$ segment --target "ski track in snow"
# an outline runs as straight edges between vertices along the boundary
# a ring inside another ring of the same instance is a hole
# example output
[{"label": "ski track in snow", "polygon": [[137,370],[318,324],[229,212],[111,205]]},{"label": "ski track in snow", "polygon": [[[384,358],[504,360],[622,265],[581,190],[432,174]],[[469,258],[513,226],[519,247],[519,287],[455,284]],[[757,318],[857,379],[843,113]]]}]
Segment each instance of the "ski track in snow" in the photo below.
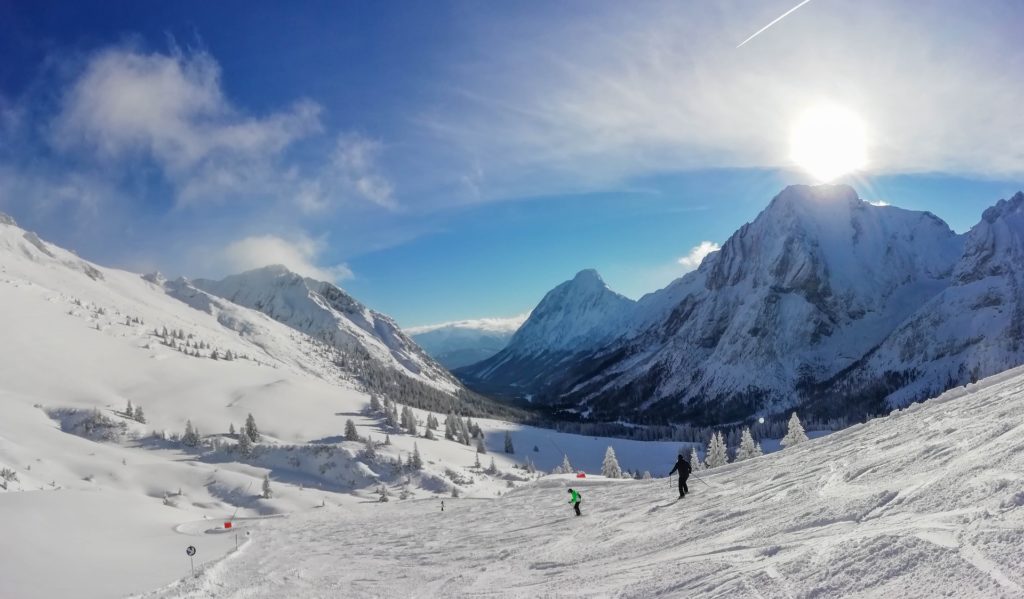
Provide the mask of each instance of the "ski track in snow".
[{"label": "ski track in snow", "polygon": [[[246,550],[190,581],[145,594],[145,598],[384,597],[748,597],[762,599],[808,597],[1024,597],[1024,436],[1016,423],[1024,420],[1024,377],[1017,374],[951,400],[944,397],[776,454],[698,474],[706,484],[691,478],[691,495],[677,502],[667,480],[623,481],[550,476],[493,500],[445,500],[449,509],[440,513],[437,499],[336,507],[262,522]],[[582,491],[584,518],[573,517],[564,492],[569,485]]]}]

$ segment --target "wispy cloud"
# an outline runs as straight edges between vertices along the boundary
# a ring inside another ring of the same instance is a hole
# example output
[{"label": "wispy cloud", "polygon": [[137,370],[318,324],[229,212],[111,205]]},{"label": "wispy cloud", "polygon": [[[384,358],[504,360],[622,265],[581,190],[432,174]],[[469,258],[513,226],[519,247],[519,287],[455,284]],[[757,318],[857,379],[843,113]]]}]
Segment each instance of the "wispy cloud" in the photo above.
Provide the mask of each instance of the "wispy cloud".
[{"label": "wispy cloud", "polygon": [[687,271],[697,269],[706,256],[721,249],[720,245],[711,241],[701,241],[698,245],[693,247],[687,255],[679,258],[677,263],[685,267]]},{"label": "wispy cloud", "polygon": [[1024,175],[1024,112],[1024,79],[1005,74],[1024,71],[1024,52],[1011,25],[1024,17],[1020,3],[997,2],[980,12],[970,1],[942,0],[922,12],[917,4],[870,1],[853,3],[820,2],[807,5],[758,39],[756,51],[734,44],[793,4],[786,2],[701,2],[605,6],[587,16],[559,14],[548,27],[513,21],[481,25],[480,44],[488,44],[490,60],[465,66],[445,106],[424,116],[423,123],[438,139],[462,152],[464,173],[479,168],[484,199],[607,186],[640,175],[708,167],[790,167],[788,141],[792,123],[803,110],[820,102],[836,102],[861,115],[869,127],[869,171],[879,173],[934,171],[989,176]]},{"label": "wispy cloud", "polygon": [[508,333],[518,330],[529,316],[529,312],[506,318],[497,317],[454,321],[407,328],[403,331],[410,335],[416,335],[446,328],[470,329],[493,332]]},{"label": "wispy cloud", "polygon": [[213,200],[251,191],[280,169],[273,161],[291,144],[322,130],[319,105],[302,99],[286,110],[261,117],[248,116],[230,103],[222,92],[219,64],[207,53],[145,53],[129,48],[115,48],[96,53],[64,94],[60,112],[53,120],[50,138],[56,149],[67,152],[78,151],[101,160],[152,159],[177,188],[179,201],[185,203]]},{"label": "wispy cloud", "polygon": [[270,265],[279,264],[298,274],[325,281],[334,282],[352,278],[353,274],[346,264],[342,264],[326,267],[317,265],[321,252],[326,248],[322,241],[299,235],[292,239],[286,239],[272,235],[246,237],[232,242],[223,249],[220,258],[222,269],[226,272],[234,273]]}]

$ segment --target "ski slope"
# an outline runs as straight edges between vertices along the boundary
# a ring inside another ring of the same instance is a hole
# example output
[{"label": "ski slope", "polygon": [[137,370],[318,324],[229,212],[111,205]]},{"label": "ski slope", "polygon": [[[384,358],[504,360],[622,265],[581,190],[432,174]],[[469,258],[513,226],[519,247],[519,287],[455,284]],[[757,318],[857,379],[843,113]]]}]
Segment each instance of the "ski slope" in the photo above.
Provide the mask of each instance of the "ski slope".
[{"label": "ski slope", "polygon": [[[550,476],[494,499],[447,499],[444,513],[437,499],[335,507],[252,524],[250,541],[236,554],[190,578],[140,596],[148,598],[393,597],[715,597],[743,598],[844,597],[1024,597],[1024,369],[1018,369],[883,418],[774,454],[704,473],[706,484],[691,479],[691,495],[677,503],[669,480],[631,481]],[[570,485],[582,491],[584,518],[571,517],[566,490]]]}]

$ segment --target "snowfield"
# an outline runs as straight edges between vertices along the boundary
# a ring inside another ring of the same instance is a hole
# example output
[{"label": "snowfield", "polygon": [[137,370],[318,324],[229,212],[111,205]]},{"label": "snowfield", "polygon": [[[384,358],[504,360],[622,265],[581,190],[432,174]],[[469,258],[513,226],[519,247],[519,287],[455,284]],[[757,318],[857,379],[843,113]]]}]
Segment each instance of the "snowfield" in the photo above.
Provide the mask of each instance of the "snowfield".
[{"label": "snowfield", "polygon": [[[723,597],[778,598],[809,597],[1024,597],[1024,369],[1019,369],[883,418],[773,454],[703,473],[704,484],[691,478],[691,495],[679,502],[669,480],[629,481],[552,475],[493,499],[447,499],[444,513],[438,499],[333,507],[262,521],[251,528],[252,540],[239,553],[201,573],[141,597]],[[565,490],[571,486],[582,491],[584,518],[572,517]]]}]

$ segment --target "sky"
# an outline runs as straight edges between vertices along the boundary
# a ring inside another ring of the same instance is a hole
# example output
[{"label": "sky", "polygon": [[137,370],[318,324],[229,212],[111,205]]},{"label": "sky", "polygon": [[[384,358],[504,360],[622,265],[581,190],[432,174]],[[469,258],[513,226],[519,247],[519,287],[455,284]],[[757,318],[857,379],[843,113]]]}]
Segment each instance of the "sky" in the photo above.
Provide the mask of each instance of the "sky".
[{"label": "sky", "polygon": [[639,2],[304,2],[19,2],[0,0],[0,209],[40,235],[100,264],[175,276],[214,277],[273,263],[337,284],[406,327],[528,312],[548,290],[585,268],[597,268],[611,288],[634,298],[657,289],[690,270],[788,184],[815,182],[790,156],[790,137],[801,112],[820,105],[840,105],[864,122],[866,165],[845,178],[866,199],[935,213],[961,233],[978,221],[984,208],[1024,187],[1024,47],[1019,41],[1024,4],[1008,0],[865,1],[811,0],[740,47],[749,36],[799,4],[796,0]]}]

